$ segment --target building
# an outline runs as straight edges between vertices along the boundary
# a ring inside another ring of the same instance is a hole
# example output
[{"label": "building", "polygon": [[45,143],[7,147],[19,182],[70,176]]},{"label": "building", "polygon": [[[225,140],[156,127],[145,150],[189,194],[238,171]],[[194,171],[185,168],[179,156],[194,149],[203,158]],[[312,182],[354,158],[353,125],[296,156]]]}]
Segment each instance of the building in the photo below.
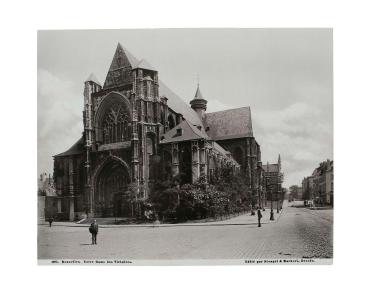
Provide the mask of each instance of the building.
[{"label": "building", "polygon": [[[63,198],[69,213],[69,219],[82,217],[85,213],[91,216],[132,216],[134,212],[133,207],[140,212],[140,203],[150,196],[150,184],[158,180],[165,180],[179,175],[182,183],[193,183],[202,175],[209,183],[222,167],[228,166],[245,174],[251,194],[256,197],[260,194],[261,180],[258,176],[258,164],[261,158],[260,147],[253,135],[250,107],[207,113],[207,101],[203,96],[198,85],[193,99],[187,104],[164,84],[159,78],[159,73],[146,60],[138,60],[118,43],[110,68],[102,86],[92,74],[84,83],[83,135],[71,148],[64,152],[54,156],[54,175],[57,195]],[[127,199],[127,190],[135,191],[135,201]]]},{"label": "building", "polygon": [[52,178],[45,173],[41,173],[38,179],[38,221],[42,221],[51,216],[55,216],[58,210],[61,209],[61,205],[62,197],[57,197],[55,191],[53,178]]},{"label": "building", "polygon": [[266,165],[262,165],[262,168],[264,173],[264,177],[266,192],[267,200],[274,200],[283,199],[282,182],[283,184],[283,174],[281,170],[281,158],[279,154],[278,158],[278,162],[275,164],[271,164],[267,163]]},{"label": "building", "polygon": [[329,160],[327,160],[319,164],[318,171],[318,175],[317,180],[318,178],[317,186],[318,184],[318,189],[317,193],[319,198],[320,203],[333,205],[333,190],[334,192],[333,183],[334,178],[333,169],[333,161]]},{"label": "building", "polygon": [[302,181],[302,198],[305,200],[313,200],[315,196],[313,188],[314,188],[314,176],[307,176],[309,177],[305,177]]},{"label": "building", "polygon": [[333,197],[334,189],[334,171],[333,173],[334,166],[333,161],[329,160],[320,163],[318,167],[314,169],[312,175],[303,179],[302,183],[303,191],[303,195],[304,199],[314,199],[316,203],[322,204],[333,205],[334,203]]}]

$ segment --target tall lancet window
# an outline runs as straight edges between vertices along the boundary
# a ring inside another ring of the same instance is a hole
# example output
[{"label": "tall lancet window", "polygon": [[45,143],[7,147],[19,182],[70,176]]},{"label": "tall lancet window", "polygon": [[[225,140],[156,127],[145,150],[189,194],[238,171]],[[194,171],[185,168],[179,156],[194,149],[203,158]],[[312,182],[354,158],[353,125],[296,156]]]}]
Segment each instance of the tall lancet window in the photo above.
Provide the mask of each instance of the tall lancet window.
[{"label": "tall lancet window", "polygon": [[103,123],[102,127],[104,144],[126,141],[129,139],[129,122],[127,112],[122,104],[115,104],[107,111],[103,119]]}]

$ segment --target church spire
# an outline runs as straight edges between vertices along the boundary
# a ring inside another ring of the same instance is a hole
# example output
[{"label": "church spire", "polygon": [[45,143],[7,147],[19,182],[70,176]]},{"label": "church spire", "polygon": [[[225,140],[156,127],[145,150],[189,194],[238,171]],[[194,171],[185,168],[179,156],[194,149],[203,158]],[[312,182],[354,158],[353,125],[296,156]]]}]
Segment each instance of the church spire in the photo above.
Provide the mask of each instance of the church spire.
[{"label": "church spire", "polygon": [[190,101],[191,108],[196,111],[201,119],[203,119],[207,106],[207,100],[204,99],[199,86],[199,82],[198,80],[197,89],[193,100]]}]

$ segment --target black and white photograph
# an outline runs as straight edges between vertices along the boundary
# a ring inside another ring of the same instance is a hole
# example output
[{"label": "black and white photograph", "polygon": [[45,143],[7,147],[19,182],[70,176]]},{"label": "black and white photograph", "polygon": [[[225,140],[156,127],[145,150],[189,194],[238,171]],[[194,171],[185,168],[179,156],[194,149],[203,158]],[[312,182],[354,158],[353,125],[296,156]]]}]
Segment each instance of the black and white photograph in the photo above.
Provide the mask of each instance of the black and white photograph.
[{"label": "black and white photograph", "polygon": [[40,265],[184,265],[333,264],[334,168],[333,143],[333,30],[329,28],[199,28],[183,29],[50,30],[38,30],[37,36],[37,258]]}]

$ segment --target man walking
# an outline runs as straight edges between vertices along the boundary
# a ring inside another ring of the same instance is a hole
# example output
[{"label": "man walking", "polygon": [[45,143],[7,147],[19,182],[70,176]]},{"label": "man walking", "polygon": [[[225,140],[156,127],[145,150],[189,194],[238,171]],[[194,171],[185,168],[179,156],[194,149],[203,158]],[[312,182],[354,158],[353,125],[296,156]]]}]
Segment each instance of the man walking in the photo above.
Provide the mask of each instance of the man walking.
[{"label": "man walking", "polygon": [[98,225],[95,219],[94,222],[90,225],[89,230],[92,235],[92,244],[97,244],[96,240],[98,231]]},{"label": "man walking", "polygon": [[49,225],[50,228],[52,226],[53,218],[51,215],[48,219]]},{"label": "man walking", "polygon": [[259,207],[257,212],[258,220],[258,227],[261,227],[261,222],[262,214],[260,209]]}]

